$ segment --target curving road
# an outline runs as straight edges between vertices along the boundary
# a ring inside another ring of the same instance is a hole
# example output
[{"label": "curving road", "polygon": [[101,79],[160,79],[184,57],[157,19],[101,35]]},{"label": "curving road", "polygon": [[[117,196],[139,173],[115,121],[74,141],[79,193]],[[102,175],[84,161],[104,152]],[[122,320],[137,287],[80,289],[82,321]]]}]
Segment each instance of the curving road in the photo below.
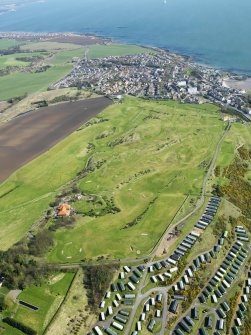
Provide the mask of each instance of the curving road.
[{"label": "curving road", "polygon": [[[126,335],[128,335],[134,321],[135,315],[139,306],[142,301],[148,297],[154,292],[162,293],[165,297],[164,301],[164,305],[162,319],[162,327],[159,335],[164,335],[165,329],[165,321],[167,318],[167,292],[173,284],[169,286],[163,287],[154,288],[150,290],[143,294],[141,293],[146,277],[146,273],[145,273],[140,285],[138,294],[130,316],[130,318],[124,333]],[[210,166],[204,179],[203,184],[200,201],[197,207],[195,208],[188,214],[178,222],[175,226],[177,226],[182,223],[198,211],[203,205],[205,201],[205,196],[207,184],[210,177],[212,173],[220,148],[221,144],[223,141],[230,128],[230,124],[229,123],[224,132],[217,145],[215,150],[214,155],[211,161]],[[159,245],[166,237],[169,232],[174,229],[174,226],[168,228],[162,237],[149,256],[150,260],[146,265],[150,265],[152,260]],[[127,262],[129,262],[128,258],[127,260],[122,260]],[[140,259],[137,259],[138,262]],[[165,254],[165,258],[167,257]]]}]

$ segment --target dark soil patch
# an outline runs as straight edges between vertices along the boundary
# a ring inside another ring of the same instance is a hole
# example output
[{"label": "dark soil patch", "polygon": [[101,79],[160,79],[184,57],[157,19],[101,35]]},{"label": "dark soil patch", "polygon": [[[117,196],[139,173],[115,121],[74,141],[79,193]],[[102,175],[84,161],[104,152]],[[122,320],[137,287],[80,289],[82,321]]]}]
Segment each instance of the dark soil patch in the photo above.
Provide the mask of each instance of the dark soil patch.
[{"label": "dark soil patch", "polygon": [[15,171],[22,166],[50,148],[77,129],[84,123],[95,116],[112,103],[110,99],[103,97],[66,103],[39,109],[14,119],[0,128],[0,182],[2,182]]}]

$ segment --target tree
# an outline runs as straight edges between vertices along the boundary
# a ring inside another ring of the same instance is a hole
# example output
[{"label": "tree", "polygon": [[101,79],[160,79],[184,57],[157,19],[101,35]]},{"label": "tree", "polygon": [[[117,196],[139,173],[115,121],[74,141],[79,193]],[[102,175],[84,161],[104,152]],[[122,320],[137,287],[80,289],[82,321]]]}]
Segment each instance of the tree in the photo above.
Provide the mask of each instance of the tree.
[{"label": "tree", "polygon": [[43,230],[43,231],[38,232],[36,236],[30,241],[28,245],[30,254],[34,255],[35,256],[40,256],[44,254],[52,245],[53,247],[53,235],[52,231],[47,230]]}]

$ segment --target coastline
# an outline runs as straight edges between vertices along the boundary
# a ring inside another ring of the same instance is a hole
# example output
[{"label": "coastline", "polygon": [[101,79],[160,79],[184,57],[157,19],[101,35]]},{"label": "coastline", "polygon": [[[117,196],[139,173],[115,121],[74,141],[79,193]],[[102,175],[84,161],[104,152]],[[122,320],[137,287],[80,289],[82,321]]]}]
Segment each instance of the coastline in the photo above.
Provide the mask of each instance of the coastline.
[{"label": "coastline", "polygon": [[[149,48],[155,50],[163,50],[177,56],[177,57],[181,57],[192,63],[192,64],[200,66],[223,73],[231,77],[227,79],[235,80],[234,77],[240,77],[236,81],[243,82],[238,89],[244,89],[251,90],[250,84],[246,85],[246,78],[251,80],[251,72],[248,70],[244,71],[239,69],[228,68],[224,68],[213,64],[204,62],[199,60],[198,54],[179,50],[168,47],[149,44],[143,44],[139,42],[134,43],[130,43],[129,41],[106,35],[95,32],[83,32],[71,31],[63,32],[45,31],[41,32],[23,31],[0,31],[0,38],[14,38],[22,40],[22,39],[27,40],[33,37],[35,40],[40,39],[41,42],[45,38],[55,38],[58,36],[66,36],[70,38],[76,36],[80,36],[87,39],[92,39],[94,43],[92,44],[112,43],[116,43],[120,44],[127,45],[133,44],[145,48]],[[235,89],[235,83],[234,81],[229,83],[230,87]],[[19,38],[21,34],[23,37]]]},{"label": "coastline", "polygon": [[223,81],[223,83],[226,87],[235,89],[239,90],[243,90],[247,92],[251,92],[251,77],[249,77],[243,80],[233,79],[227,79]]},{"label": "coastline", "polygon": [[[110,37],[105,36],[100,34],[91,33],[63,32],[25,32],[20,31],[2,32],[0,30],[0,39],[14,39],[22,41],[43,42],[49,41],[54,42],[69,43],[78,44],[82,46],[87,46],[93,44],[114,44],[118,43],[120,44],[127,45],[128,43],[124,41]],[[153,50],[163,50],[169,53],[178,58],[182,58],[191,64],[195,66],[201,67],[215,71],[219,71],[223,77],[223,86],[229,89],[241,90],[245,93],[247,92],[251,92],[251,75],[243,73],[238,74],[238,72],[234,71],[227,70],[213,66],[209,64],[203,64],[198,61],[191,55],[186,54],[175,51],[169,48],[143,44],[138,43],[134,45],[140,46],[144,48],[149,48]]]}]

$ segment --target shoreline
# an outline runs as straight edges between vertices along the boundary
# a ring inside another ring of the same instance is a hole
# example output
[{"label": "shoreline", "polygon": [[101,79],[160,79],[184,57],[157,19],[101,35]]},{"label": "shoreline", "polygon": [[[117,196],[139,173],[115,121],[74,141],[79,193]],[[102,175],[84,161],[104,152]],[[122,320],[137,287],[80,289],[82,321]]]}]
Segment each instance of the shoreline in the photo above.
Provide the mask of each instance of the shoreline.
[{"label": "shoreline", "polygon": [[251,77],[249,77],[243,80],[233,79],[227,79],[223,81],[223,83],[226,87],[235,89],[240,90],[244,90],[247,94],[247,92],[251,92]]},{"label": "shoreline", "polygon": [[[43,32],[16,31],[0,31],[0,39],[5,38],[25,40],[28,40],[33,37],[35,42],[37,39],[42,38],[46,41],[48,41],[48,38],[51,39],[63,36],[70,38],[74,38],[74,36],[88,39],[92,39],[95,43],[94,44],[110,43],[117,44],[129,45],[133,44],[141,47],[156,50],[163,50],[178,57],[182,57],[188,61],[195,65],[204,67],[215,71],[219,71],[229,76],[228,80],[234,80],[243,82],[243,88],[240,89],[246,89],[245,81],[251,79],[251,75],[250,71],[245,72],[237,69],[225,69],[212,64],[209,64],[201,62],[192,54],[181,52],[177,50],[173,50],[167,47],[162,47],[154,45],[150,45],[138,43],[130,43],[113,37],[109,37],[104,35],[93,32],[76,32],[72,31],[64,32],[51,32],[47,31]],[[235,88],[235,83],[230,83],[230,88]],[[248,90],[251,90],[251,88],[248,83]],[[69,42],[62,42],[60,43],[71,43]],[[234,77],[238,77],[238,79],[234,79]],[[40,40],[41,43],[44,40]],[[87,45],[91,43],[86,43]],[[74,40],[72,43],[74,44]],[[82,44],[83,46],[86,44]]]},{"label": "shoreline", "polygon": [[[36,32],[14,31],[6,32],[0,31],[0,39],[13,39],[22,41],[41,42],[49,42],[70,43],[82,46],[87,46],[93,44],[114,44],[131,45],[127,42],[116,39],[112,37],[108,37],[103,35],[94,33],[76,32]],[[133,45],[139,46],[143,48],[148,48],[154,50],[163,50],[177,57],[181,57],[192,64],[196,66],[200,66],[212,70],[221,72],[224,77],[225,73],[225,77],[223,81],[223,85],[227,88],[242,90],[246,92],[251,92],[251,74],[247,73],[239,73],[238,70],[229,70],[217,67],[210,64],[201,63],[198,61],[191,55],[179,52],[166,47],[162,47],[137,43]],[[81,43],[80,39],[84,40]]]}]

